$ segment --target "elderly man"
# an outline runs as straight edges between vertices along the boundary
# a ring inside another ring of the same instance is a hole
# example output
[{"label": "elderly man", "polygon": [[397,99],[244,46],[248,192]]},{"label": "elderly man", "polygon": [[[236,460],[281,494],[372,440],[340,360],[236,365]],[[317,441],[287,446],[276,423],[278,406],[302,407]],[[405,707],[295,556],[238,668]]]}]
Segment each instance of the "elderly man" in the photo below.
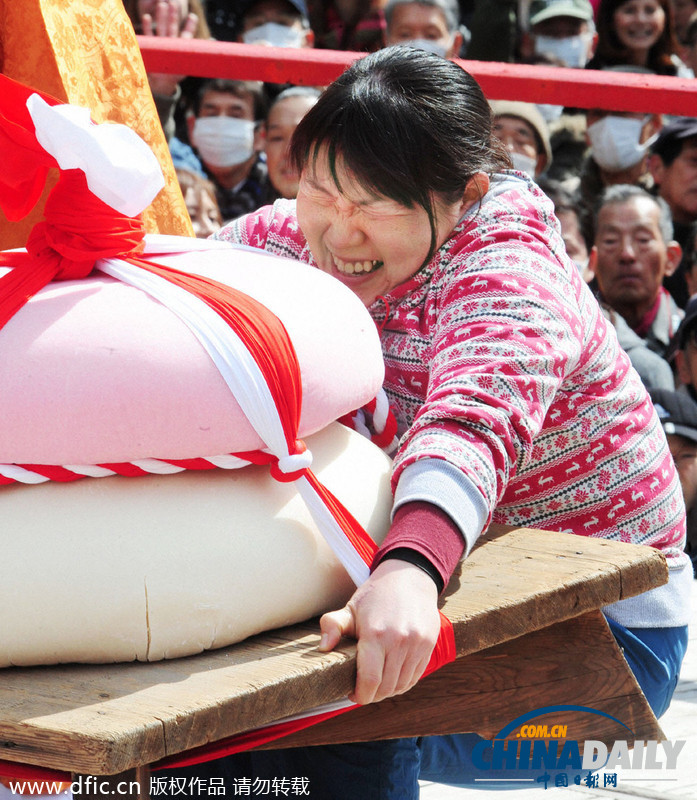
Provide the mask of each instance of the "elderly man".
[{"label": "elderly man", "polygon": [[682,251],[679,244],[673,240],[670,212],[664,201],[633,185],[617,185],[608,187],[601,196],[596,217],[594,245],[591,250],[589,266],[595,277],[591,284],[601,301],[622,316],[632,330],[645,341],[649,348],[664,356],[684,314],[663,286],[664,277],[672,274],[680,261]]},{"label": "elderly man", "polygon": [[459,57],[463,43],[463,35],[460,29],[460,18],[459,5],[456,0],[388,0],[384,9],[386,25],[386,45],[412,45],[448,58]]}]

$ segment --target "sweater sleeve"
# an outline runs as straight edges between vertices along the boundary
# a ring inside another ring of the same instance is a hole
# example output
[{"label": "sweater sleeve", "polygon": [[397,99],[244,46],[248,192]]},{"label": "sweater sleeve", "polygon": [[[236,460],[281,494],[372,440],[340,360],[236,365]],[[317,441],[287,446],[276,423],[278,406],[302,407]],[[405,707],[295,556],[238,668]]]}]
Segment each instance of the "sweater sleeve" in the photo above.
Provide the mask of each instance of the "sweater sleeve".
[{"label": "sweater sleeve", "polygon": [[[396,511],[391,528],[376,555],[372,564],[373,569],[392,553],[397,558],[403,557],[402,551],[405,549],[419,554],[434,568],[436,575],[429,569],[425,569],[434,579],[440,592],[447,584],[464,551],[465,542],[455,523],[444,511],[428,502],[411,502],[403,505]],[[408,557],[403,559],[420,566],[419,562]]]}]

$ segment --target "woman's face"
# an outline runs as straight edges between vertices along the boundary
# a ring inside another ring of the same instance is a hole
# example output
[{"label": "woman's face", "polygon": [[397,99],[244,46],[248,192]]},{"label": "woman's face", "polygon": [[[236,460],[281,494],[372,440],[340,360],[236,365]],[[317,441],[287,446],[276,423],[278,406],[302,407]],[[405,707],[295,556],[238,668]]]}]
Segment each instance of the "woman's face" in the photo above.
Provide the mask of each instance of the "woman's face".
[{"label": "woman's face", "polygon": [[[420,207],[409,208],[394,200],[374,194],[362,186],[360,180],[346,171],[338,159],[336,172],[342,191],[338,189],[331,172],[326,154],[320,153],[315,163],[307,165],[301,175],[297,199],[297,212],[299,224],[319,268],[335,277],[354,291],[366,306],[370,306],[378,297],[391,291],[418,272],[428,255],[431,243],[431,229],[427,212]],[[446,239],[470,203],[464,200],[451,204],[436,200],[436,243],[439,247]]]},{"label": "woman's face", "polygon": [[316,102],[316,98],[308,96],[293,96],[277,102],[269,112],[266,122],[265,149],[270,182],[283,198],[295,198],[298,191],[299,174],[295,170],[289,158],[289,146],[294,131],[300,121],[307,112]]},{"label": "woman's face", "polygon": [[618,39],[623,46],[632,51],[646,53],[659,40],[665,27],[666,15],[661,3],[657,0],[628,0],[618,7],[613,16],[614,26]]}]

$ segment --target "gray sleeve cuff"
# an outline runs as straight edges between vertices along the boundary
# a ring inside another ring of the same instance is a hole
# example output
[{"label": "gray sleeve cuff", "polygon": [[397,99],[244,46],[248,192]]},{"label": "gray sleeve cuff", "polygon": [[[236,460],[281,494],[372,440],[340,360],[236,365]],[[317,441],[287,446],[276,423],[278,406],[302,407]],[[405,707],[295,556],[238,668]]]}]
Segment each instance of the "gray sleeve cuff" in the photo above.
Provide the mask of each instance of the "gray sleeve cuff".
[{"label": "gray sleeve cuff", "polygon": [[462,472],[447,461],[431,458],[418,460],[406,467],[400,475],[395,494],[393,513],[403,504],[416,501],[431,503],[449,515],[459,529],[465,540],[465,556],[467,556],[481,533],[487,521],[489,513],[484,499],[478,489]]}]

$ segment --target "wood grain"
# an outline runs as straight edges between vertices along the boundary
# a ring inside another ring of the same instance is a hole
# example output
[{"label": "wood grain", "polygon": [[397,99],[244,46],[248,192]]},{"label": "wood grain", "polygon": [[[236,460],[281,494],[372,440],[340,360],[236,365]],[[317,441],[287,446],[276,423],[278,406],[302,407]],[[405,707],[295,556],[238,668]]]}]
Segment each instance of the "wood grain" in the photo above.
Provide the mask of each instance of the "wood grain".
[{"label": "wood grain", "polygon": [[[351,689],[355,670],[355,645],[347,641],[334,653],[318,653],[318,623],[309,623],[266,633],[229,648],[165,662],[4,669],[0,686],[0,759],[82,773],[110,775],[159,760],[340,698]],[[668,573],[662,556],[650,548],[527,529],[492,529],[466,561],[448,589],[442,607],[453,623],[459,655],[480,653],[480,667],[464,667],[468,682],[476,689],[483,706],[513,679],[526,682],[528,700],[542,706],[557,667],[541,656],[523,659],[522,666],[493,671],[484,666],[508,655],[487,650],[666,582]],[[625,715],[634,707],[642,720],[647,709],[642,697],[628,696]],[[588,706],[608,679],[597,675],[588,683]],[[464,727],[482,725],[474,702]],[[608,641],[597,645],[597,660],[604,663]],[[569,657],[569,645],[556,637],[554,646]],[[448,672],[434,678],[434,684],[443,681],[448,693]],[[584,638],[578,629],[571,642]],[[432,732],[430,721],[421,733]],[[578,693],[584,687],[577,678]]]}]

